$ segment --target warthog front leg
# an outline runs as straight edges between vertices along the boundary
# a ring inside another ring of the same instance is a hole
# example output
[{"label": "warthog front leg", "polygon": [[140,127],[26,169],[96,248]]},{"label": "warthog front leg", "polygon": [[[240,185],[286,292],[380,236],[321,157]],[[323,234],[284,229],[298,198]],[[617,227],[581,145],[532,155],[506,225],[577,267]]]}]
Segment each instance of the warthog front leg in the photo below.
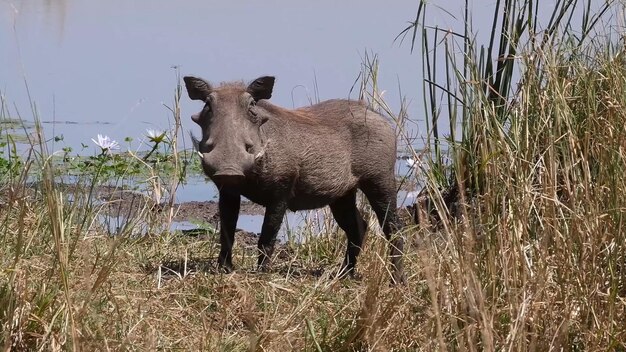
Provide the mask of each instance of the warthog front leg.
[{"label": "warthog front leg", "polygon": [[218,266],[226,272],[232,271],[232,248],[234,243],[236,226],[239,214],[240,206],[240,196],[224,191],[220,191],[219,201],[220,223],[220,251],[218,259]]},{"label": "warthog front leg", "polygon": [[269,267],[274,248],[276,237],[281,225],[287,209],[287,205],[286,201],[279,201],[280,202],[267,206],[262,227],[261,235],[258,244],[259,255],[258,260],[258,269],[261,271],[267,271]]}]

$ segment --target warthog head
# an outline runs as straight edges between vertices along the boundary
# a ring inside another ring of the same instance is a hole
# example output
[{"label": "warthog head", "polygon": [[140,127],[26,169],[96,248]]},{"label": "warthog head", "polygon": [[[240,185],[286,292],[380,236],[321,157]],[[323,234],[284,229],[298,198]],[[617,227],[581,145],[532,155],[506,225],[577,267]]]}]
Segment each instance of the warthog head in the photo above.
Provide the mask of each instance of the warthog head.
[{"label": "warthog head", "polygon": [[268,76],[258,78],[246,87],[242,84],[228,84],[215,88],[203,79],[186,76],[184,80],[189,97],[194,100],[202,100],[205,104],[202,111],[192,116],[192,120],[200,126],[202,131],[201,141],[193,140],[201,157],[201,161],[204,172],[219,186],[235,186],[241,183],[253,169],[256,163],[263,155],[265,147],[260,128],[263,123],[267,121],[267,116],[262,116],[255,103],[262,99],[270,99],[275,79]]}]

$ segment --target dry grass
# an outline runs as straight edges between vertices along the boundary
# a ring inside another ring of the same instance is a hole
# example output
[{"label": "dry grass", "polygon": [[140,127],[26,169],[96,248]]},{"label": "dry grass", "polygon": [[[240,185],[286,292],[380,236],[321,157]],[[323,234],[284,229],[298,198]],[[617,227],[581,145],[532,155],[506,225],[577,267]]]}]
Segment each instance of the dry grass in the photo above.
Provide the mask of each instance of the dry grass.
[{"label": "dry grass", "polygon": [[[328,225],[324,233],[299,245],[290,245],[276,258],[273,273],[254,273],[255,252],[240,244],[235,246],[238,271],[224,276],[214,268],[218,245],[215,237],[189,237],[164,231],[137,238],[129,228],[116,236],[105,235],[94,220],[99,209],[83,206],[89,199],[76,198],[71,204],[52,181],[44,150],[25,162],[21,171],[8,174],[0,185],[0,340],[4,350],[70,350],[357,351],[507,350],[524,351],[626,351],[626,237],[623,230],[626,207],[626,66],[624,46],[601,34],[587,41],[558,29],[539,33],[532,25],[520,37],[511,36],[511,31],[521,29],[513,16],[499,38],[506,41],[496,53],[501,70],[490,67],[467,33],[434,41],[447,49],[464,47],[461,65],[449,51],[444,59],[449,75],[440,82],[433,79],[427,94],[442,95],[444,99],[427,99],[427,105],[439,101],[457,101],[448,107],[448,123],[461,125],[459,136],[447,141],[429,126],[429,151],[424,153],[419,183],[425,184],[437,223],[406,227],[405,265],[409,284],[399,287],[390,286],[385,242],[370,213],[370,231],[359,265],[363,280],[338,280],[334,277],[345,248],[344,235]],[[42,171],[43,186],[38,193],[26,189],[26,170],[35,167]],[[371,76],[364,77],[363,97],[373,76],[371,99],[376,100],[375,65],[366,65]],[[143,210],[136,217],[167,224],[168,211],[160,218]],[[437,125],[441,110],[435,105],[426,107],[429,121]],[[442,189],[459,189],[454,205],[442,195]],[[425,57],[432,63],[438,59],[430,41]],[[513,67],[519,64],[519,84],[513,89]],[[448,143],[450,163],[443,163],[443,144]],[[384,102],[375,101],[380,109],[390,110]],[[528,44],[510,40],[527,36]],[[592,29],[585,27],[583,37],[589,38]]]},{"label": "dry grass", "polygon": [[[104,236],[85,236],[75,233],[77,243],[66,268],[69,298],[64,298],[62,279],[59,274],[54,246],[42,236],[34,236],[28,239],[30,249],[37,249],[36,256],[27,251],[7,274],[2,286],[12,290],[4,291],[2,305],[8,309],[4,329],[5,347],[24,349],[68,347],[72,335],[70,317],[74,320],[76,345],[85,350],[115,349],[148,350],[160,349],[207,350],[315,350],[317,345],[324,350],[349,350],[348,346],[376,347],[415,346],[417,342],[406,331],[427,302],[415,294],[410,287],[394,288],[389,285],[384,242],[380,235],[371,236],[360,267],[366,275],[362,282],[335,279],[333,269],[338,269],[338,261],[319,274],[319,268],[326,265],[325,257],[319,263],[309,255],[310,248],[322,246],[339,260],[344,249],[332,237],[295,247],[288,261],[276,263],[275,272],[270,274],[252,273],[254,254],[239,247],[235,258],[243,260],[237,273],[225,275],[214,269],[217,243],[214,238],[203,240],[168,234],[134,240]],[[43,225],[37,209],[29,209],[23,216],[31,226]],[[12,266],[10,255],[3,255],[5,269]],[[412,273],[420,270],[409,264]],[[5,247],[7,254],[13,249]]]}]

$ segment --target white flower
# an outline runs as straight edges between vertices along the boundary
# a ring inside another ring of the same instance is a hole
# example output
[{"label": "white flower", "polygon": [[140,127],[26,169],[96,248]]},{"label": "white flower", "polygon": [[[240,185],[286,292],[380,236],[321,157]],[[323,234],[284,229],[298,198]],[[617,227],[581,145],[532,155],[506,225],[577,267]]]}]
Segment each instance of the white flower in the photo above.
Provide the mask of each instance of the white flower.
[{"label": "white flower", "polygon": [[104,151],[116,150],[120,148],[119,143],[114,140],[110,139],[107,135],[103,136],[100,134],[97,135],[98,140],[97,141],[92,138],[92,141]]},{"label": "white flower", "polygon": [[410,157],[406,159],[406,163],[408,167],[408,168],[412,169],[416,167],[417,165],[417,164],[416,160]]},{"label": "white flower", "polygon": [[163,142],[164,138],[165,140],[166,133],[165,131],[149,129],[147,131],[147,135],[148,139],[152,142],[157,143]]}]

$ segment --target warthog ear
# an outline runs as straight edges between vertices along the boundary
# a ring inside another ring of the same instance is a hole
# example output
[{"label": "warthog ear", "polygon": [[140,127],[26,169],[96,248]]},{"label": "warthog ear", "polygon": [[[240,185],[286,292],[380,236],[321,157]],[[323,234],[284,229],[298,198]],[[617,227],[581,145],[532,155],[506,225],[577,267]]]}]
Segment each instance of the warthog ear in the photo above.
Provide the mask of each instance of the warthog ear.
[{"label": "warthog ear", "polygon": [[275,77],[271,76],[264,76],[256,79],[248,86],[247,91],[253,98],[257,101],[261,99],[270,99],[272,94],[273,86],[275,81]]},{"label": "warthog ear", "polygon": [[199,100],[206,101],[210,94],[212,90],[212,88],[209,83],[204,80],[203,79],[191,76],[185,76],[183,79],[190,99],[195,100]]}]

